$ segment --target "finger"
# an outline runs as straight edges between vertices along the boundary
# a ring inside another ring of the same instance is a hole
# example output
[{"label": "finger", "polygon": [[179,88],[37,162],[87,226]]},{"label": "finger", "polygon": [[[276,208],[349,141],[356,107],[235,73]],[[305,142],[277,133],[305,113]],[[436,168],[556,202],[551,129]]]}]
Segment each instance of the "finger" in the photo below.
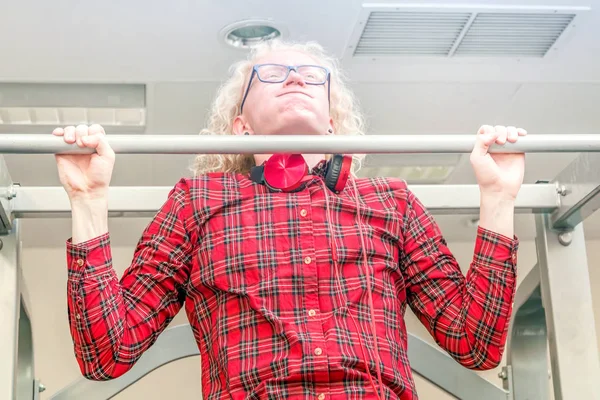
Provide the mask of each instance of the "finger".
[{"label": "finger", "polygon": [[527,131],[526,130],[522,128],[518,128],[517,131],[518,135],[521,136],[525,136],[527,135]]},{"label": "finger", "polygon": [[498,134],[496,139],[496,143],[500,145],[504,145],[506,143],[507,135],[507,130],[505,126],[502,126],[498,125],[494,127],[496,128],[495,129]]},{"label": "finger", "polygon": [[75,127],[73,126],[68,126],[64,128],[64,139],[66,143],[72,144],[74,143],[76,139],[75,132]]},{"label": "finger", "polygon": [[112,148],[111,148],[105,135],[95,134],[97,135],[90,135],[82,137],[82,141],[85,146],[91,148],[95,149],[98,155],[104,157],[114,158],[115,154]]},{"label": "finger", "polygon": [[510,126],[506,128],[507,134],[507,141],[511,143],[515,143],[516,142],[518,138],[518,134],[516,129],[514,126]]},{"label": "finger", "polygon": [[100,125],[98,124],[94,124],[90,126],[88,130],[88,134],[90,135],[105,134],[104,128]]},{"label": "finger", "polygon": [[86,125],[78,125],[76,128],[76,140],[77,144],[81,147],[85,147],[85,146],[81,140],[82,137],[88,135],[88,126]]},{"label": "finger", "polygon": [[494,127],[489,125],[484,125],[479,129],[478,134],[478,138],[482,138],[480,139],[483,140],[484,144],[488,146],[492,144],[495,140],[497,136],[497,134],[495,131]]},{"label": "finger", "polygon": [[493,127],[488,125],[482,125],[478,131],[475,146],[472,154],[482,156],[486,154],[490,145],[496,141],[497,133]]},{"label": "finger", "polygon": [[64,129],[59,127],[58,127],[53,130],[52,134],[56,136],[63,136],[64,134]]},{"label": "finger", "polygon": [[492,132],[494,128],[492,126],[488,125],[483,125],[479,128],[478,133],[479,134],[486,134]]}]

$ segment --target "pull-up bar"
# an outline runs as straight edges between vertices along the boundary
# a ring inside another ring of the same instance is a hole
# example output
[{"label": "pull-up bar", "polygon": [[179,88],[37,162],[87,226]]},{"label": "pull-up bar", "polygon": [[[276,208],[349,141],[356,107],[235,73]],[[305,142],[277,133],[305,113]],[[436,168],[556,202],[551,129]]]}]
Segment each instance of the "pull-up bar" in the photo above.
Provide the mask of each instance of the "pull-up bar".
[{"label": "pull-up bar", "polygon": [[[302,153],[344,153],[348,154],[387,153],[468,153],[473,149],[477,135],[355,135],[172,135],[141,135],[107,135],[108,142],[116,153],[139,154],[249,154],[293,152]],[[497,153],[509,153],[600,152],[600,135],[572,134],[568,135],[531,135],[519,138],[517,143],[508,143],[502,146],[493,145],[489,151]],[[0,139],[0,153],[25,154],[91,154],[92,150],[65,143],[62,137],[57,137],[50,134],[1,134]]]}]

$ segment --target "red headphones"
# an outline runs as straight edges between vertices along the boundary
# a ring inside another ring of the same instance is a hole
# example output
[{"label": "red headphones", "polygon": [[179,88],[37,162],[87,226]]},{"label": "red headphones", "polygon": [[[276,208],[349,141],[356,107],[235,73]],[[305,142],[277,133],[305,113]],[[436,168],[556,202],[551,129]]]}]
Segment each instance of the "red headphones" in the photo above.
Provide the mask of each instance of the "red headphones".
[{"label": "red headphones", "polygon": [[[297,190],[301,187],[303,183],[311,179],[306,162],[301,154],[275,154],[268,159],[263,165],[252,167],[250,174],[251,180],[260,184],[264,184],[272,190],[278,192],[292,192]],[[325,183],[328,188],[335,193],[341,192],[344,188],[350,174],[352,162],[352,156],[336,154],[327,163],[325,167]]]}]

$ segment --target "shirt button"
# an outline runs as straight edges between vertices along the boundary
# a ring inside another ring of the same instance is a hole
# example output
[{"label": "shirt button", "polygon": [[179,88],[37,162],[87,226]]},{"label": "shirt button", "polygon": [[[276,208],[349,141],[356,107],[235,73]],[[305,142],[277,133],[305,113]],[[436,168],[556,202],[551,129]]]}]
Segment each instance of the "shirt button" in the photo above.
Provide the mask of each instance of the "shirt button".
[{"label": "shirt button", "polygon": [[306,209],[302,209],[300,212],[300,214],[302,217],[306,217],[307,213],[307,210]]},{"label": "shirt button", "polygon": [[320,348],[316,348],[314,352],[316,354],[314,355],[320,356],[322,353],[322,349]]},{"label": "shirt button", "polygon": [[76,319],[78,320],[82,319],[81,318],[80,314],[76,314]]},{"label": "shirt button", "polygon": [[317,400],[324,400],[325,398],[325,394],[321,393],[322,394],[319,394],[317,398],[319,399]]},{"label": "shirt button", "polygon": [[315,316],[316,314],[315,310],[312,309],[308,311],[308,315],[311,317]]},{"label": "shirt button", "polygon": [[311,257],[305,257],[304,261],[305,263],[306,264],[310,264],[312,260]]},{"label": "shirt button", "polygon": [[84,260],[82,259],[78,259],[77,261],[77,265],[82,266],[83,266],[84,262]]}]

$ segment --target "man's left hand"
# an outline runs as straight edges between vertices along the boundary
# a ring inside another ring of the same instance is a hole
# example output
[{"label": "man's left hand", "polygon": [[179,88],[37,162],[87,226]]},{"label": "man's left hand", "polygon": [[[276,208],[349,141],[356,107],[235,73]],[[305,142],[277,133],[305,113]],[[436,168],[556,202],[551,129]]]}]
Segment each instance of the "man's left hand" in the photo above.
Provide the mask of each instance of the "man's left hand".
[{"label": "man's left hand", "polygon": [[523,128],[484,125],[478,130],[476,142],[470,158],[482,196],[497,196],[501,199],[508,200],[515,200],[523,181],[524,173],[525,153],[488,153],[489,147],[493,144],[503,145],[507,142],[514,143],[522,136],[528,134]]}]

